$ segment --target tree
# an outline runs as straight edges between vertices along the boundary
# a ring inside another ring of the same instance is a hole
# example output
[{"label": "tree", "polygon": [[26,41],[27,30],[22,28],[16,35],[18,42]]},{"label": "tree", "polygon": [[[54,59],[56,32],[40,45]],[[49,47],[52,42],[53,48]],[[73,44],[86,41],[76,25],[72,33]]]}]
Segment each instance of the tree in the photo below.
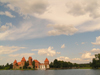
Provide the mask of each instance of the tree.
[{"label": "tree", "polygon": [[27,68],[29,64],[28,60],[27,63],[25,60],[25,66],[24,64],[23,69],[27,69]]},{"label": "tree", "polygon": [[92,63],[91,64],[92,68],[99,68],[100,66],[100,54],[95,54],[95,58],[92,59]]},{"label": "tree", "polygon": [[33,68],[35,68],[35,61],[32,62]]}]

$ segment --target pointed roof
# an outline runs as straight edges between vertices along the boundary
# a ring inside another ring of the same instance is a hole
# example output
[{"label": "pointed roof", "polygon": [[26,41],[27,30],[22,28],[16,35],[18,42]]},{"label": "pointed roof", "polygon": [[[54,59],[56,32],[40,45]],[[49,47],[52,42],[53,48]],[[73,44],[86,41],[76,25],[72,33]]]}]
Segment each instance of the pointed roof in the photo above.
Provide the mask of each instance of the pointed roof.
[{"label": "pointed roof", "polygon": [[49,61],[46,57],[45,62],[48,61]]},{"label": "pointed roof", "polygon": [[16,59],[14,62],[15,63],[17,63]]},{"label": "pointed roof", "polygon": [[26,61],[25,57],[23,57],[21,61]]},{"label": "pointed roof", "polygon": [[29,59],[32,59],[32,57],[29,57]]},{"label": "pointed roof", "polygon": [[34,63],[39,63],[39,61],[37,60],[33,60],[36,62]]}]

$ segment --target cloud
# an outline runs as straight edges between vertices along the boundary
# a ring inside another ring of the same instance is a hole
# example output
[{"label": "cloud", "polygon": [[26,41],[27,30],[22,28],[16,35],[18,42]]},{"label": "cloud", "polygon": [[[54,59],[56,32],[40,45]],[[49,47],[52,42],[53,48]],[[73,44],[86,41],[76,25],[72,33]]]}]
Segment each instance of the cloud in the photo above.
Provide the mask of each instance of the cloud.
[{"label": "cloud", "polygon": [[85,44],[85,42],[80,43],[83,44]]},{"label": "cloud", "polygon": [[65,48],[65,44],[64,43],[61,47],[61,48]]},{"label": "cloud", "polygon": [[42,29],[40,24],[35,25],[37,24],[36,23],[31,21],[34,21],[32,19],[29,21],[24,21],[20,23],[17,25],[7,26],[9,25],[1,25],[5,27],[1,27],[2,31],[1,33],[0,31],[0,40],[11,40],[24,39],[37,38],[38,38],[42,37],[47,36],[47,32],[46,28],[49,29],[44,25],[42,25]]},{"label": "cloud", "polygon": [[35,54],[33,53],[23,53],[19,54],[11,54],[8,56],[13,57],[26,57],[33,56]]},{"label": "cloud", "polygon": [[61,54],[61,52],[57,52],[57,54]]},{"label": "cloud", "polygon": [[70,60],[69,57],[60,56],[61,57],[59,57],[56,59],[63,61],[61,60],[65,61],[69,61]]},{"label": "cloud", "polygon": [[71,60],[77,61],[81,61],[83,59],[78,58],[74,58]]},{"label": "cloud", "polygon": [[96,42],[90,42],[94,45],[100,45],[100,36],[99,36],[97,37],[96,38]]},{"label": "cloud", "polygon": [[7,11],[4,12],[0,11],[0,15],[5,15],[12,18],[14,18],[16,17],[9,12]]},{"label": "cloud", "polygon": [[94,58],[94,56],[93,54],[92,56],[90,52],[85,52],[87,53],[83,53],[81,57],[84,59],[90,59]]},{"label": "cloud", "polygon": [[0,46],[0,54],[9,54],[17,51],[21,49],[25,49],[25,47],[12,46]]},{"label": "cloud", "polygon": [[100,49],[98,48],[96,48],[98,49],[94,48],[90,51],[93,53],[99,53],[100,51]]},{"label": "cloud", "polygon": [[11,26],[12,28],[12,23],[7,23],[4,25],[0,26],[0,32],[8,30]]},{"label": "cloud", "polygon": [[70,14],[75,15],[73,16],[78,16],[82,15],[89,14],[90,17],[96,18],[100,17],[100,11],[97,10],[100,9],[99,6],[100,8],[100,1],[98,0],[90,0],[92,1],[88,0],[79,0],[75,2],[70,1],[72,2],[68,3],[66,3],[66,5],[69,9],[70,8],[68,12]]},{"label": "cloud", "polygon": [[52,57],[56,55],[57,54],[61,54],[61,52],[56,52],[56,51],[52,49],[54,48],[50,46],[49,48],[45,49],[33,49],[30,51],[38,51],[38,55],[41,55],[52,56]]},{"label": "cloud", "polygon": [[72,35],[78,31],[78,29],[77,29],[71,25],[69,26],[56,24],[54,25],[49,24],[48,26],[51,27],[53,27],[53,30],[49,31],[48,34],[51,35],[62,35],[60,34],[68,35]]},{"label": "cloud", "polygon": [[51,56],[55,56],[56,55],[56,51],[51,49],[53,49],[53,47],[49,47],[48,49],[40,49],[38,50],[38,54],[41,55]]},{"label": "cloud", "polygon": [[48,4],[47,0],[29,0],[31,1],[25,0],[14,0],[16,1],[10,0],[11,1],[7,0],[1,0],[2,3],[7,3],[6,7],[10,8],[12,10],[17,12],[22,15],[26,15],[35,14],[41,14],[45,12],[47,8]]}]

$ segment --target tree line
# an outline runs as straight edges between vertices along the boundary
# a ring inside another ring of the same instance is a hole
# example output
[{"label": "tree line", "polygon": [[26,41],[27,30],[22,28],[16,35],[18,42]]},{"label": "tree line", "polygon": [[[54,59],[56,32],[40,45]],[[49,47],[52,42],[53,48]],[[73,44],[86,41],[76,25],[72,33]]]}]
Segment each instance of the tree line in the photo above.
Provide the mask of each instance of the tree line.
[{"label": "tree line", "polygon": [[64,61],[62,61],[55,59],[54,61],[50,63],[50,68],[77,68],[86,67],[90,67],[90,63],[82,64],[73,63]]},{"label": "tree line", "polygon": [[5,70],[9,69],[13,69],[13,64],[11,63],[12,64],[7,63],[6,65],[0,65],[0,69],[7,69]]},{"label": "tree line", "polygon": [[100,54],[95,54],[95,58],[93,58],[91,63],[91,67],[96,69],[100,68]]}]

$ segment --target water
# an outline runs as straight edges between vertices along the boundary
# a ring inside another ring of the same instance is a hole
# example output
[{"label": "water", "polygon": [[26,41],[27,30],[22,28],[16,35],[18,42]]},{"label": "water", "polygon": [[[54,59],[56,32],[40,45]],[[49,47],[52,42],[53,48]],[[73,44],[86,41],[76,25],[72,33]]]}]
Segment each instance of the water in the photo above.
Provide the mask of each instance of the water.
[{"label": "water", "polygon": [[66,70],[0,70],[0,75],[100,75],[100,70],[86,69],[70,69]]}]

